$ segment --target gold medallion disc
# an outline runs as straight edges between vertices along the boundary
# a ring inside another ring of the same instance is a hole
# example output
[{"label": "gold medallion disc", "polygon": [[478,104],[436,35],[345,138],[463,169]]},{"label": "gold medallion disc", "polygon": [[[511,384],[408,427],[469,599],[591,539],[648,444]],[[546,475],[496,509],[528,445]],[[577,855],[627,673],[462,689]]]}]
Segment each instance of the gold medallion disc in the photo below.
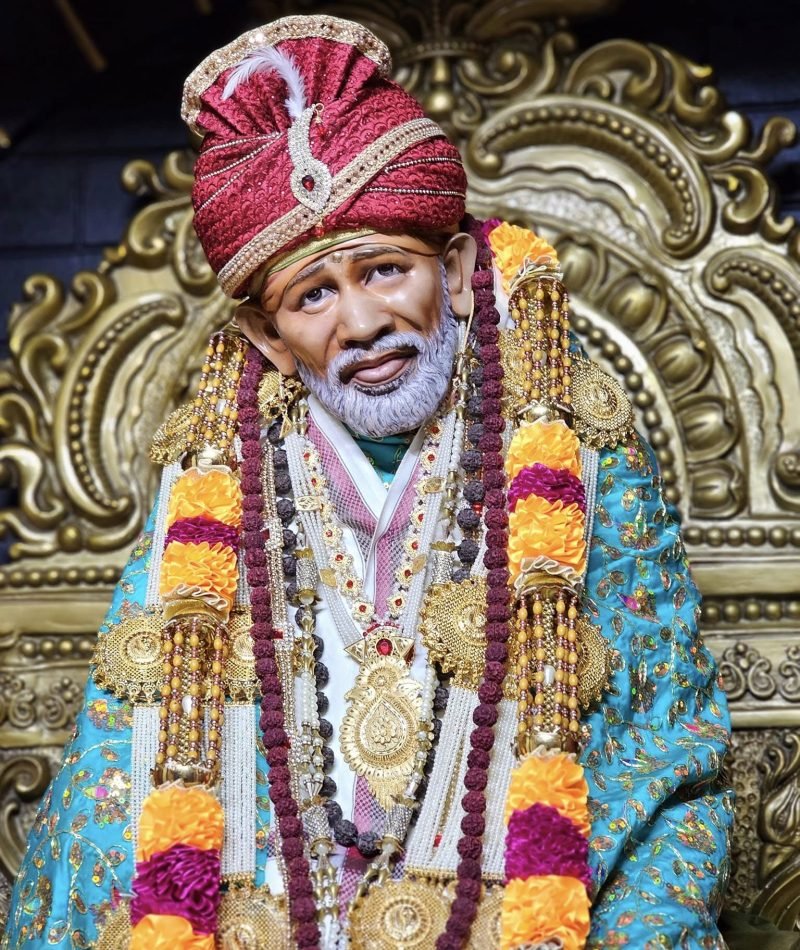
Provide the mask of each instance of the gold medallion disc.
[{"label": "gold medallion disc", "polygon": [[241,889],[231,889],[224,896],[220,906],[217,933],[217,946],[224,950],[291,950],[293,943],[291,925],[284,895],[274,896],[265,888],[246,887]]},{"label": "gold medallion disc", "polygon": [[445,927],[449,910],[449,903],[441,885],[409,880],[389,881],[380,887],[373,887],[364,899],[357,903],[350,915],[351,950],[430,950]]},{"label": "gold medallion disc", "polygon": [[634,418],[632,405],[624,389],[618,381],[588,361],[576,359],[572,368],[573,384],[572,406],[573,412],[573,426],[582,443],[592,448],[611,447],[632,437],[633,433]]},{"label": "gold medallion disc", "polygon": [[424,602],[420,617],[420,631],[423,643],[427,649],[432,660],[439,665],[443,674],[453,674],[453,685],[475,690],[480,685],[485,665],[485,630],[486,584],[484,578],[471,578],[463,582],[448,582],[431,586]]},{"label": "gold medallion disc", "polygon": [[[365,896],[355,904],[350,914],[351,950],[433,950],[438,937],[445,929],[455,891],[454,882],[404,878],[371,888]],[[500,946],[500,914],[504,888],[496,887],[483,893],[470,934],[466,950],[494,950]]]}]

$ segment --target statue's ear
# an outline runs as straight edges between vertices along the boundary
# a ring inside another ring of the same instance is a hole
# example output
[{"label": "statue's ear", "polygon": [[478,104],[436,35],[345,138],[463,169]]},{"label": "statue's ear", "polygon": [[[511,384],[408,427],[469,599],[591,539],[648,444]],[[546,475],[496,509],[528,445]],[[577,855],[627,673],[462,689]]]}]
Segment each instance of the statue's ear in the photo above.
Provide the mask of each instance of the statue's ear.
[{"label": "statue's ear", "polygon": [[477,245],[471,235],[462,232],[454,235],[448,242],[443,253],[443,257],[453,312],[458,317],[465,318],[469,317],[472,309],[472,296],[471,281],[477,255]]},{"label": "statue's ear", "polygon": [[262,309],[256,301],[248,300],[238,306],[235,316],[236,322],[249,341],[285,376],[295,376],[297,369],[295,358],[279,334],[275,325],[274,317]]}]

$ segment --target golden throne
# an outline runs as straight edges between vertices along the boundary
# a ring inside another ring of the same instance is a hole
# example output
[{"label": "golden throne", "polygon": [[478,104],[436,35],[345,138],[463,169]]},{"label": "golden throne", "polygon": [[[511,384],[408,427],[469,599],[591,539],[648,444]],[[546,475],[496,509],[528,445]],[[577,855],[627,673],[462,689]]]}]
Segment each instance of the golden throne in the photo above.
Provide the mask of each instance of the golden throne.
[{"label": "golden throne", "polygon": [[[788,120],[772,119],[754,143],[746,119],[727,109],[707,70],[666,49],[618,39],[581,51],[563,21],[541,20],[543,0],[437,4],[383,0],[380,16],[366,3],[336,4],[332,12],[363,21],[389,42],[398,76],[461,147],[470,177],[470,210],[535,225],[557,245],[574,303],[576,328],[592,358],[623,381],[635,403],[639,426],[657,450],[667,493],[679,505],[696,578],[705,596],[703,627],[728,691],[735,728],[730,767],[738,795],[730,907],[757,911],[790,930],[800,921],[800,571],[800,248],[795,222],[775,218],[776,194],[763,168],[796,134]],[[0,522],[15,536],[11,563],[0,569],[0,872],[8,880],[15,872],[38,798],[55,767],[79,704],[98,622],[153,496],[157,478],[147,451],[160,420],[187,395],[207,337],[230,313],[193,234],[189,198],[193,157],[189,151],[168,154],[161,169],[133,160],[122,173],[126,188],[150,199],[96,271],[76,274],[68,294],[48,275],[30,276],[10,321],[11,359],[0,367],[0,479],[18,487],[18,506],[0,512]],[[265,20],[281,12],[264,3]]]}]

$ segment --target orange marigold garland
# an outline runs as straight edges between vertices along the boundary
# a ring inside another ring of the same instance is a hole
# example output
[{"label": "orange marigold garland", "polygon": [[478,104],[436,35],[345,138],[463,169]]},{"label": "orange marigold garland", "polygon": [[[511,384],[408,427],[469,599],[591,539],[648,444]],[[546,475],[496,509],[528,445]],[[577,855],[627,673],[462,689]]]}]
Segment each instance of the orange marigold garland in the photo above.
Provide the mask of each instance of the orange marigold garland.
[{"label": "orange marigold garland", "polygon": [[[164,609],[162,695],[158,749],[153,777],[155,788],[145,799],[138,825],[136,863],[131,905],[132,949],[185,947],[213,950],[217,923],[224,813],[214,790],[218,777],[224,709],[222,670],[227,650],[227,623],[237,587],[237,550],[242,517],[242,499],[239,480],[229,465],[236,416],[235,387],[241,372],[243,349],[239,340],[220,333],[209,344],[186,446],[195,453],[194,461],[173,486],[166,515],[168,528],[161,564],[159,587]],[[203,744],[203,704],[207,695],[209,723]]]},{"label": "orange marigold garland", "polygon": [[567,423],[571,408],[571,366],[568,297],[555,270],[558,256],[546,243],[527,230],[503,224],[489,233],[489,242],[510,297],[510,313],[515,322],[514,335],[529,375],[521,384],[528,400],[507,454],[510,581],[517,593],[513,659],[518,690],[517,749],[520,761],[512,773],[506,805],[506,883],[501,914],[501,950],[517,950],[559,939],[565,950],[583,950],[589,932],[588,787],[575,755],[579,725],[578,676],[578,591],[586,566],[586,500],[581,475],[580,441]]},{"label": "orange marigold garland", "polygon": [[573,431],[562,422],[539,421],[522,425],[512,440],[506,463],[507,473],[511,480],[508,491],[509,507],[509,557],[512,582],[518,584],[533,571],[548,570],[576,581],[583,574],[585,567],[585,493],[580,477],[580,444]]},{"label": "orange marigold garland", "polygon": [[494,257],[494,261],[502,276],[503,289],[509,293],[520,276],[544,270],[552,270],[558,265],[558,259],[556,251],[548,242],[529,230],[503,221],[492,229],[488,239]]}]

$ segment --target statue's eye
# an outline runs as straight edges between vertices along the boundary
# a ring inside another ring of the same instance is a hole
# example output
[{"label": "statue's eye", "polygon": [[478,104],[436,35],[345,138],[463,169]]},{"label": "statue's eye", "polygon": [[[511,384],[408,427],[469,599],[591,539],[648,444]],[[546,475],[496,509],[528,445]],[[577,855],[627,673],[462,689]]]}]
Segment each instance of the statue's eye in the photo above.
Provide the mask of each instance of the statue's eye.
[{"label": "statue's eye", "polygon": [[329,288],[321,287],[313,287],[303,293],[300,303],[301,307],[310,305],[312,306],[321,303],[330,295],[331,291]]},{"label": "statue's eye", "polygon": [[397,275],[403,273],[403,269],[398,264],[390,262],[385,262],[375,266],[371,272],[370,277],[379,277],[383,278]]}]

